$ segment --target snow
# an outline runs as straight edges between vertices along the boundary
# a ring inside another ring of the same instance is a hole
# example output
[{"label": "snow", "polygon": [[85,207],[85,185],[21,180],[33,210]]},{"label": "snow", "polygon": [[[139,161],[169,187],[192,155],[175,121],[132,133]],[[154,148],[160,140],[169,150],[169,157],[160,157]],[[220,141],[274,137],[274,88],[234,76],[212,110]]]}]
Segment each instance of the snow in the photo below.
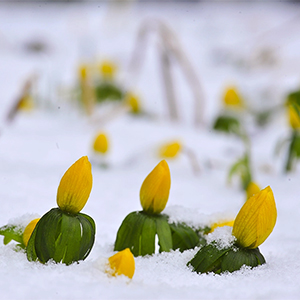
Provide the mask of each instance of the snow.
[{"label": "snow", "polygon": [[[298,299],[300,292],[300,232],[298,228],[299,212],[299,169],[287,175],[282,172],[286,152],[275,158],[274,153],[276,141],[290,133],[284,113],[278,113],[267,127],[258,130],[251,120],[247,123],[251,140],[253,176],[262,188],[270,185],[275,197],[278,213],[277,223],[271,235],[259,248],[268,263],[254,269],[244,268],[231,274],[195,274],[185,265],[197,252],[198,248],[182,252],[176,251],[135,258],[136,270],[132,281],[124,277],[109,277],[105,271],[107,258],[114,254],[113,246],[118,228],[127,214],[141,209],[139,202],[139,189],[144,179],[160,160],[156,153],[160,144],[177,138],[194,151],[200,164],[201,172],[195,176],[186,156],[182,155],[176,159],[168,161],[172,177],[170,197],[165,211],[174,222],[183,221],[195,227],[233,219],[245,201],[245,195],[235,180],[229,185],[226,178],[230,165],[244,153],[244,146],[238,138],[212,132],[210,127],[221,108],[221,97],[224,89],[229,83],[237,86],[251,107],[269,107],[283,102],[286,95],[299,87],[299,5],[294,3],[233,3],[223,2],[207,3],[129,3],[117,12],[106,2],[66,4],[53,4],[40,2],[11,4],[0,2],[0,83],[1,101],[0,166],[1,226],[14,222],[25,225],[30,216],[41,216],[55,206],[57,187],[64,172],[81,156],[88,155],[93,163],[93,190],[83,212],[93,217],[97,226],[96,241],[91,253],[85,261],[68,266],[50,262],[45,265],[29,262],[23,252],[14,252],[14,244],[0,245],[0,299]],[[181,120],[172,124],[168,119],[160,77],[155,38],[146,55],[147,59],[139,76],[131,74],[127,68],[139,25],[149,17],[162,18],[176,33],[183,48],[199,76],[205,95],[205,124],[200,129],[193,126],[193,102],[191,93],[182,74],[176,68],[175,77]],[[63,96],[62,91],[68,91],[76,82],[78,63],[85,61],[99,61],[105,58],[116,60],[120,67],[120,81],[140,93],[147,117],[134,118],[129,115],[121,115],[105,124],[89,118]],[[11,124],[5,124],[4,117],[20,93],[25,80],[34,73],[38,74],[38,105],[33,112],[21,112]],[[95,163],[91,145],[95,134],[102,129],[108,134],[112,149],[106,158],[110,168],[102,169]],[[35,54],[25,50],[25,43],[42,39],[47,51]],[[274,64],[257,64],[260,51],[271,48],[274,58]],[[223,236],[224,227],[213,234]]]}]

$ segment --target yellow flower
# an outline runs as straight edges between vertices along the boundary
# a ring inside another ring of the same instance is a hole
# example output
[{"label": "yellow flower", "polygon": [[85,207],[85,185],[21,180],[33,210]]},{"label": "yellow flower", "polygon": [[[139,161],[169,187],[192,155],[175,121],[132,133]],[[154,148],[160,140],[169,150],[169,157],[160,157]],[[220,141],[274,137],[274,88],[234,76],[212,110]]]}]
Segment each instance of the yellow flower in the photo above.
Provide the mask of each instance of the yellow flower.
[{"label": "yellow flower", "polygon": [[128,93],[125,98],[125,103],[131,108],[131,112],[135,114],[141,113],[140,112],[141,110],[140,105],[140,101],[138,96],[132,93]]},{"label": "yellow flower", "polygon": [[71,213],[75,214],[82,210],[86,203],[89,197],[92,187],[92,180],[91,165],[87,157],[88,156],[84,156],[78,160],[66,171],[61,180],[57,192],[57,203],[61,210]]},{"label": "yellow flower", "polygon": [[176,141],[177,142],[173,142],[165,144],[160,147],[159,152],[160,157],[169,158],[175,158],[179,153],[182,147],[180,143]]},{"label": "yellow flower", "polygon": [[130,279],[133,277],[135,269],[135,262],[134,257],[129,248],[126,248],[126,249],[119,252],[112,256],[108,259],[109,261],[110,270],[108,272],[113,276],[120,275],[124,275],[130,278]]},{"label": "yellow flower", "polygon": [[211,231],[210,229],[209,233],[213,232],[216,228],[225,226],[229,226],[232,227],[234,223],[234,220],[230,220],[232,221],[227,221],[218,223],[214,223],[211,227]]},{"label": "yellow flower", "polygon": [[34,106],[33,102],[33,98],[28,94],[25,94],[20,100],[17,107],[18,110],[27,111],[28,111],[32,110]]},{"label": "yellow flower", "polygon": [[83,64],[79,66],[78,74],[79,76],[80,81],[86,81],[88,74],[88,66]]},{"label": "yellow flower", "polygon": [[32,233],[35,228],[36,225],[40,219],[41,218],[37,218],[37,219],[32,220],[26,227],[23,234],[23,242],[25,246],[26,247],[27,247],[29,239],[30,239]]},{"label": "yellow flower", "polygon": [[246,188],[247,199],[248,199],[252,196],[259,192],[261,190],[259,186],[254,182],[250,182],[248,185],[247,190]]},{"label": "yellow flower", "polygon": [[98,133],[98,134],[94,142],[93,147],[94,151],[99,153],[104,154],[108,151],[108,140],[106,134],[102,133]]},{"label": "yellow flower", "polygon": [[167,162],[163,159],[149,174],[145,179],[141,187],[140,192],[140,201],[144,211],[153,214],[157,214],[161,212],[165,207],[168,200],[171,182],[170,171]]},{"label": "yellow flower", "polygon": [[116,66],[113,62],[109,61],[103,61],[101,65],[99,67],[100,72],[105,79],[113,80],[112,79],[114,78],[116,71],[117,67]]},{"label": "yellow flower", "polygon": [[[290,126],[294,129],[299,129],[300,127],[300,119],[298,114],[294,107],[292,105],[288,105],[288,113]],[[300,107],[299,108],[300,110]]]},{"label": "yellow flower", "polygon": [[232,233],[236,238],[239,245],[245,248],[253,249],[257,247],[263,243],[270,234],[274,227],[276,222],[277,214],[276,206],[273,193],[270,187],[268,186],[247,200],[239,212],[235,220]]},{"label": "yellow flower", "polygon": [[243,101],[242,99],[235,88],[231,87],[232,88],[228,88],[225,92],[224,99],[223,98],[225,106],[229,106],[238,108],[242,108],[243,106]]}]

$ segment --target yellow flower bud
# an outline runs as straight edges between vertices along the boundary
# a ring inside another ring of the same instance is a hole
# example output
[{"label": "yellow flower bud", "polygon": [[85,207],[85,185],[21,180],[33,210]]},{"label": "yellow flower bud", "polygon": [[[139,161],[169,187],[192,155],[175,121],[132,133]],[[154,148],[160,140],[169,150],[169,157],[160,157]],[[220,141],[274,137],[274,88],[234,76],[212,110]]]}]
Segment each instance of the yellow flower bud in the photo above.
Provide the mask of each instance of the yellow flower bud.
[{"label": "yellow flower bud", "polygon": [[130,279],[133,277],[135,269],[135,262],[134,257],[129,248],[127,248],[112,256],[108,259],[109,261],[110,270],[108,270],[108,274],[109,273],[113,276],[120,275],[124,275],[130,278]]},{"label": "yellow flower bud", "polygon": [[247,200],[239,212],[235,220],[232,233],[236,238],[239,245],[245,248],[253,249],[259,246],[265,241],[272,231],[274,227],[276,222],[277,214],[276,206],[273,193],[270,187],[268,186]]},{"label": "yellow flower bud", "polygon": [[84,156],[78,160],[66,171],[61,180],[57,192],[57,203],[61,210],[71,213],[75,214],[81,211],[85,205],[89,197],[92,187],[92,180],[91,165],[87,157],[88,156]]},{"label": "yellow flower bud", "polygon": [[[288,105],[288,113],[290,126],[294,129],[299,129],[300,127],[300,119],[298,114],[294,107],[292,105]],[[299,108],[300,110],[300,107]]]},{"label": "yellow flower bud", "polygon": [[159,152],[160,157],[167,158],[175,158],[179,153],[182,147],[180,143],[178,142],[173,142],[165,144],[160,147]]},{"label": "yellow flower bud", "polygon": [[256,194],[261,190],[259,186],[254,182],[250,182],[248,185],[248,186],[246,190],[247,199],[248,199],[252,196]]},{"label": "yellow flower bud", "polygon": [[86,65],[80,65],[79,68],[78,73],[80,81],[86,81],[88,74],[88,66]]},{"label": "yellow flower bud", "polygon": [[33,98],[28,94],[25,94],[20,100],[17,107],[18,110],[27,111],[28,111],[32,110],[34,106],[33,102]]},{"label": "yellow flower bud", "polygon": [[113,62],[109,61],[103,61],[101,65],[99,67],[100,72],[105,79],[113,80],[112,79],[114,78],[116,71],[117,67],[116,66]]},{"label": "yellow flower bud", "polygon": [[32,220],[26,227],[23,234],[23,242],[25,246],[26,247],[27,247],[29,239],[30,239],[31,235],[34,230],[36,226],[36,225],[40,219],[41,218],[37,218],[37,219]]},{"label": "yellow flower bud", "polygon": [[211,227],[211,231],[210,229],[209,233],[213,232],[216,228],[225,226],[229,226],[232,227],[234,223],[234,220],[230,220],[232,221],[227,221],[218,223],[214,223]]},{"label": "yellow flower bud", "polygon": [[134,93],[128,93],[125,98],[125,101],[127,105],[131,108],[131,112],[135,114],[141,113],[140,112],[141,110],[140,105],[140,101],[138,96],[133,94]]},{"label": "yellow flower bud", "polygon": [[151,214],[159,214],[164,209],[166,205],[168,200],[171,182],[170,171],[167,162],[163,159],[149,174],[145,179],[141,187],[140,192],[140,201],[144,211]]},{"label": "yellow flower bud", "polygon": [[94,142],[93,147],[94,151],[99,153],[104,154],[108,151],[108,140],[106,134],[102,133],[99,133],[96,138]]},{"label": "yellow flower bud", "polygon": [[238,108],[242,108],[243,106],[243,101],[242,99],[235,88],[229,88],[225,91],[224,100],[223,98],[225,106],[229,106]]}]

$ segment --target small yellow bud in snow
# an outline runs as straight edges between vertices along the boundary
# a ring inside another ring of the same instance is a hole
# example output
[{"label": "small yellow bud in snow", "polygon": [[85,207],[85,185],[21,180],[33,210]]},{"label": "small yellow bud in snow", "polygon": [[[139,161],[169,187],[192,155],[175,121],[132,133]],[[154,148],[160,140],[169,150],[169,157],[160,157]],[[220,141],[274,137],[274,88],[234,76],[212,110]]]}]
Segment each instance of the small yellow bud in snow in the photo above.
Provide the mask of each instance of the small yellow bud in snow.
[{"label": "small yellow bud in snow", "polygon": [[116,71],[117,67],[116,66],[113,62],[109,61],[103,61],[101,65],[99,67],[100,72],[105,79],[113,80],[112,79],[114,78]]},{"label": "small yellow bud in snow", "polygon": [[92,180],[91,165],[87,157],[88,156],[84,156],[78,160],[66,171],[61,180],[58,188],[57,195],[57,203],[61,210],[64,211],[75,214],[81,211],[85,205],[89,197],[92,187]]},{"label": "small yellow bud in snow", "polygon": [[276,206],[273,193],[270,187],[268,186],[247,200],[239,212],[235,220],[232,233],[236,238],[239,245],[245,248],[253,249],[258,247],[260,245],[265,241],[272,231],[274,227],[276,222],[277,214]]},{"label": "small yellow bud in snow", "polygon": [[128,93],[125,98],[125,101],[127,105],[131,108],[131,112],[135,114],[137,114],[141,112],[140,104],[140,100],[138,96],[132,93]]},{"label": "small yellow bud in snow", "polygon": [[165,144],[160,147],[159,152],[160,157],[167,158],[175,158],[179,153],[182,147],[180,143],[176,141],[177,142],[173,142]]},{"label": "small yellow bud in snow", "polygon": [[29,239],[30,239],[31,235],[34,230],[36,226],[36,225],[40,219],[41,218],[37,218],[37,219],[32,220],[26,227],[23,234],[23,242],[25,246],[26,247],[27,247]]},{"label": "small yellow bud in snow", "polygon": [[[298,114],[294,107],[292,105],[288,105],[288,113],[290,126],[294,129],[299,129],[300,127],[300,119]],[[300,110],[300,107],[299,108]]]},{"label": "small yellow bud in snow", "polygon": [[80,65],[79,68],[78,73],[80,81],[86,81],[86,80],[88,76],[88,66],[86,65]]},{"label": "small yellow bud in snow", "polygon": [[238,93],[236,89],[237,88],[229,88],[225,91],[224,100],[223,98],[225,106],[229,106],[238,108],[242,108],[243,106],[243,101],[239,94]]},{"label": "small yellow bud in snow", "polygon": [[104,154],[108,151],[108,140],[106,134],[102,133],[99,133],[96,138],[94,142],[93,147],[94,151],[99,153]]},{"label": "small yellow bud in snow", "polygon": [[247,190],[246,188],[247,199],[248,199],[252,196],[256,194],[261,190],[259,186],[254,182],[250,182],[248,185]]},{"label": "small yellow bud in snow", "polygon": [[218,223],[214,223],[211,227],[211,229],[209,233],[213,232],[216,228],[225,226],[229,226],[232,227],[234,223],[234,220],[230,220],[232,221],[227,221]]},{"label": "small yellow bud in snow", "polygon": [[144,211],[151,214],[159,214],[164,209],[166,205],[168,200],[171,182],[170,171],[167,162],[163,159],[149,174],[145,179],[141,187],[140,192],[140,201]]},{"label": "small yellow bud in snow", "polygon": [[112,269],[107,272],[109,273],[113,276],[120,275],[124,275],[130,278],[130,279],[133,277],[135,269],[135,262],[134,257],[129,248],[127,248],[123,250],[110,257],[108,260],[109,260],[110,269]]}]

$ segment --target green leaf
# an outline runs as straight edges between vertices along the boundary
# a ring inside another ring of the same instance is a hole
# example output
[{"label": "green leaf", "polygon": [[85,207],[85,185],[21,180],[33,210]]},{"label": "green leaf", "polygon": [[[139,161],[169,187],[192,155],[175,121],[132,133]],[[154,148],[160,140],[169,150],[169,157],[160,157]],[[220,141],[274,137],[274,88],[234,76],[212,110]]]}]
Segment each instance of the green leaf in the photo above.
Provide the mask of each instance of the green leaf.
[{"label": "green leaf", "polygon": [[229,133],[236,133],[240,132],[240,123],[237,118],[229,116],[219,116],[216,120],[213,126],[214,131],[215,130],[224,132]]},{"label": "green leaf", "polygon": [[192,260],[188,262],[187,266],[191,265],[193,267],[193,271],[200,273],[214,272],[218,274],[219,273],[221,272],[221,268],[222,256],[229,251],[230,251],[231,248],[218,249],[216,245],[213,243],[205,246],[200,249],[196,254]]},{"label": "green leaf", "polygon": [[264,257],[263,257],[258,248],[254,249],[249,249],[237,247],[234,247],[223,256],[221,266],[221,272],[230,271],[228,272],[233,272],[239,270],[244,265],[252,267],[255,267],[261,264],[265,263]]},{"label": "green leaf", "polygon": [[162,251],[168,252],[173,248],[172,237],[172,235],[170,227],[167,220],[167,217],[163,215],[157,215],[155,216],[158,239],[160,247],[159,252],[164,252]]},{"label": "green leaf", "polygon": [[12,240],[17,241],[15,242],[19,243],[24,246],[23,239],[23,234],[24,228],[14,225],[6,225],[0,228],[0,235],[3,235],[4,237],[3,241],[4,245],[6,245]]},{"label": "green leaf", "polygon": [[121,225],[117,233],[114,249],[116,251],[121,251],[129,247],[134,256],[140,256],[140,237],[143,226],[145,219],[145,215],[141,212],[133,212],[126,216]]},{"label": "green leaf", "polygon": [[70,214],[63,212],[58,208],[52,209],[41,218],[36,227],[29,241],[27,249],[27,257],[30,261],[35,260],[38,258],[40,262],[45,263],[51,259],[52,259],[56,262],[61,262],[68,265],[74,262],[85,259],[90,252],[94,243],[95,233],[95,224],[92,218],[83,214]]},{"label": "green leaf", "polygon": [[121,89],[112,83],[106,82],[102,82],[104,83],[100,83],[96,88],[95,93],[96,91],[96,98],[98,102],[102,102],[106,100],[117,101],[118,101],[122,100],[123,96],[123,93]]},{"label": "green leaf", "polygon": [[155,237],[157,230],[156,224],[155,217],[147,216],[149,217],[145,218],[141,233],[140,244],[140,249],[139,253],[143,256],[148,254],[150,255],[154,253],[155,253]]},{"label": "green leaf", "polygon": [[172,234],[172,238],[173,250],[179,249],[182,252],[188,249],[192,249],[199,245],[200,239],[198,235],[192,228],[188,226],[184,223],[176,223],[178,224],[171,223],[170,226]]}]

